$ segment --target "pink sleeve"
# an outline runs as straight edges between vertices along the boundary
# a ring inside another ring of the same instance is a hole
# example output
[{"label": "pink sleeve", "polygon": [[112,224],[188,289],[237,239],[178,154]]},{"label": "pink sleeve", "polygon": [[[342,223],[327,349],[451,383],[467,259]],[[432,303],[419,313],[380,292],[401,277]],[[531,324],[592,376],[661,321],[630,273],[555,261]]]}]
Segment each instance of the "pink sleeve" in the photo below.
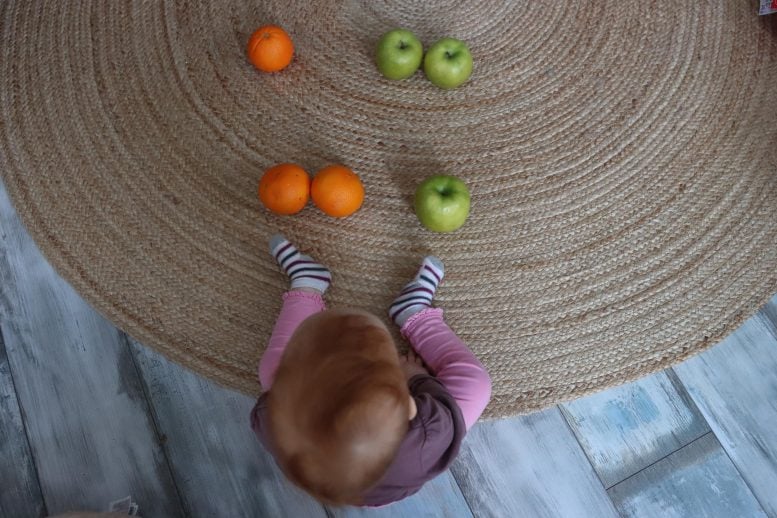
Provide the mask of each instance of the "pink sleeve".
[{"label": "pink sleeve", "polygon": [[489,402],[491,394],[491,379],[484,367],[461,340],[444,321],[442,309],[431,308],[419,312],[409,318],[401,331],[431,370],[433,375],[444,385],[454,398],[461,409],[467,430],[476,422]]}]

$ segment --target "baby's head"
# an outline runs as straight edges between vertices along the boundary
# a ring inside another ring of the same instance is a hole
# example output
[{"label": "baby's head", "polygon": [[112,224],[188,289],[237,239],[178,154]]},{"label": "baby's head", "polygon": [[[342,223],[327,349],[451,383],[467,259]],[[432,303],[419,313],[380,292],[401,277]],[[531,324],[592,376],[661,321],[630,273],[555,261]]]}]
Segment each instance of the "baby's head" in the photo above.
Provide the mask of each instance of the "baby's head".
[{"label": "baby's head", "polygon": [[409,421],[415,410],[392,338],[383,323],[373,315],[355,310],[330,310],[312,316],[300,325],[288,344],[268,397],[269,427],[278,463],[292,481],[322,501],[334,504],[359,504],[366,490],[377,482],[386,471],[407,431]]}]

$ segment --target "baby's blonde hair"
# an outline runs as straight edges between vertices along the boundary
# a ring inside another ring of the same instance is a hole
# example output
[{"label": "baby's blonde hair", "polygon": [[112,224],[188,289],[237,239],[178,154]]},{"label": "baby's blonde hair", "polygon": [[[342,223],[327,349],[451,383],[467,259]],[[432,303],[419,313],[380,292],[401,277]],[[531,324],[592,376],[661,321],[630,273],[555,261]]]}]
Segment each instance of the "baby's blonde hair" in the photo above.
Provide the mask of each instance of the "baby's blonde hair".
[{"label": "baby's blonde hair", "polygon": [[364,493],[383,476],[395,456],[400,443],[407,432],[410,410],[409,390],[399,363],[394,343],[386,328],[376,318],[364,313],[349,311],[327,311],[308,318],[292,336],[278,370],[268,397],[269,429],[278,463],[289,479],[323,502],[339,505],[360,503]]}]

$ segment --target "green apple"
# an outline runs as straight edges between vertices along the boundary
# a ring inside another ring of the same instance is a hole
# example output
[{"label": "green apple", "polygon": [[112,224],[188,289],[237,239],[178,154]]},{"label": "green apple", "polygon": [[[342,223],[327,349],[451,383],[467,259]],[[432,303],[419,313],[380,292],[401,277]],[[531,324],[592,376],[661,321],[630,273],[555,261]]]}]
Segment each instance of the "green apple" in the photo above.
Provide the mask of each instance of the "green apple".
[{"label": "green apple", "polygon": [[454,88],[464,83],[470,77],[473,66],[473,60],[469,49],[465,43],[459,40],[451,38],[443,38],[430,47],[424,59],[424,70],[427,77],[432,83],[441,88],[446,89]]},{"label": "green apple", "polygon": [[385,33],[378,42],[376,53],[376,63],[379,70],[386,78],[395,80],[404,79],[412,76],[421,65],[423,53],[423,48],[421,43],[411,31],[399,28]]},{"label": "green apple", "polygon": [[468,217],[470,208],[470,194],[466,184],[456,177],[443,175],[437,175],[428,178],[419,185],[415,193],[414,208],[419,221],[428,229],[437,232],[451,232],[461,227]]}]

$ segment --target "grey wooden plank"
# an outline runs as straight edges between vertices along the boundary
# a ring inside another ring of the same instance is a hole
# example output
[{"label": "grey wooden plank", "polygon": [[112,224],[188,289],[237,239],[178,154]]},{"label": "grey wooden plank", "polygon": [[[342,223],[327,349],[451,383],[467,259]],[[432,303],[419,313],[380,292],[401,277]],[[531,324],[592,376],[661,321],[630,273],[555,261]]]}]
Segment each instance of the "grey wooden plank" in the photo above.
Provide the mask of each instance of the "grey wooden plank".
[{"label": "grey wooden plank", "polygon": [[307,517],[326,516],[323,506],[286,481],[272,458],[261,446],[250,428],[249,414],[254,402],[251,398],[223,388],[167,360],[155,352],[131,340],[132,348],[148,394],[159,431],[165,437],[164,446],[188,516],[196,517],[301,516]]},{"label": "grey wooden plank", "polygon": [[49,266],[24,230],[11,206],[4,189],[0,185],[0,246],[5,251],[0,258],[0,319],[8,358],[47,510],[54,514],[75,509],[104,510],[108,502],[129,495],[140,503],[145,517],[181,515],[181,507],[130,352],[117,330],[84,302]]},{"label": "grey wooden plank", "polygon": [[463,445],[461,454],[451,469],[474,515],[480,517],[524,516],[557,518],[562,517],[580,518],[589,516],[599,518],[618,516],[595,472],[557,407],[545,411],[507,420],[482,422],[473,427]]},{"label": "grey wooden plank", "polygon": [[738,518],[767,516],[713,434],[709,433],[611,488],[607,491],[623,517],[673,518],[702,517]]},{"label": "grey wooden plank", "polygon": [[[777,517],[777,416],[777,331],[768,312],[763,311],[749,320],[722,343],[679,365],[674,368],[710,425],[713,431],[769,516]],[[777,296],[766,308],[774,310]]]},{"label": "grey wooden plank", "polygon": [[649,377],[562,405],[561,409],[575,434],[605,486],[610,487],[710,431],[708,425],[674,374],[670,372],[661,372]]},{"label": "grey wooden plank", "polygon": [[24,428],[12,377],[6,355],[1,328],[0,331],[0,517],[38,517],[46,514],[35,467]]},{"label": "grey wooden plank", "polygon": [[378,508],[359,508],[353,507],[333,508],[329,509],[331,516],[338,518],[375,517],[393,518],[397,517],[452,518],[465,518],[473,516],[467,503],[449,470],[427,483],[417,494],[403,500]]}]

